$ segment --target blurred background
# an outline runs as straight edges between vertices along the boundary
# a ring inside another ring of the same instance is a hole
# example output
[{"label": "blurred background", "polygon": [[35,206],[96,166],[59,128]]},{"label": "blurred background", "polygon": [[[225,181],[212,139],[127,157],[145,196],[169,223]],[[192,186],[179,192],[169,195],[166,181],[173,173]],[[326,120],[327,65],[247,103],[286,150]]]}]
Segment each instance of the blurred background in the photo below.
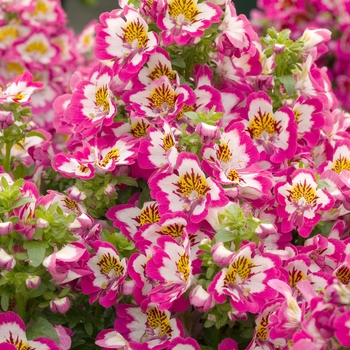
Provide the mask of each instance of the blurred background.
[{"label": "blurred background", "polygon": [[[98,19],[99,15],[103,12],[110,11],[118,7],[118,0],[61,0],[64,8],[68,16],[69,26],[73,28],[77,34],[84,28],[84,26],[88,23],[93,19]],[[250,10],[256,6],[256,0],[237,0],[234,1],[238,14],[245,14],[248,18]]]}]

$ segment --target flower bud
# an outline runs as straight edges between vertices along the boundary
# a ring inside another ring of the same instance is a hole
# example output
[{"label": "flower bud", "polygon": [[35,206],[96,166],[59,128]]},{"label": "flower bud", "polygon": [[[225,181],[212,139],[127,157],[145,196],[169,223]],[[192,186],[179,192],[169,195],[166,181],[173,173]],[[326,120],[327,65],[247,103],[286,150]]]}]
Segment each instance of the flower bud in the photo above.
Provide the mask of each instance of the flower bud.
[{"label": "flower bud", "polygon": [[199,135],[203,144],[209,143],[214,140],[219,140],[221,136],[220,129],[218,126],[215,126],[207,124],[201,122],[196,126],[195,131],[195,133]]},{"label": "flower bud", "polygon": [[272,47],[275,53],[277,54],[281,54],[285,49],[285,45],[283,44],[273,44]]},{"label": "flower bud", "polygon": [[189,296],[190,303],[194,306],[201,312],[205,312],[209,310],[214,306],[215,302],[213,296],[206,291],[205,291],[201,285],[197,285],[191,292]]},{"label": "flower bud", "polygon": [[14,119],[13,114],[11,111],[0,111],[0,130],[4,130],[6,129],[14,123]]},{"label": "flower bud", "polygon": [[16,264],[16,261],[13,256],[8,254],[4,249],[0,248],[0,268],[6,268],[4,269],[9,270],[13,269]]},{"label": "flower bud", "polygon": [[70,301],[71,300],[67,297],[57,299],[59,298],[57,298],[51,301],[50,302],[50,310],[55,313],[56,312],[62,313],[62,314],[66,313],[69,309],[71,304]]},{"label": "flower bud", "polygon": [[229,250],[224,246],[223,242],[217,242],[211,249],[211,251],[212,257],[215,263],[219,266],[224,266],[228,265],[232,258],[234,254],[234,253]]},{"label": "flower bud", "polygon": [[111,185],[113,184],[109,184],[105,187],[104,192],[104,194],[108,196],[109,195],[111,195],[116,192],[115,186]]},{"label": "flower bud", "polygon": [[74,200],[78,202],[84,201],[83,200],[87,197],[84,192],[80,191],[76,186],[70,186],[72,187],[68,188],[67,193],[68,197],[69,197]]},{"label": "flower bud", "polygon": [[29,289],[35,289],[39,287],[41,283],[41,278],[39,276],[35,276],[29,275],[27,279],[26,280],[26,287]]},{"label": "flower bud", "polygon": [[9,221],[10,222],[0,222],[0,236],[4,236],[9,234],[12,231],[13,227],[13,223]]},{"label": "flower bud", "polygon": [[49,223],[45,219],[39,218],[38,218],[36,222],[36,227],[40,228],[44,228],[48,227]]}]

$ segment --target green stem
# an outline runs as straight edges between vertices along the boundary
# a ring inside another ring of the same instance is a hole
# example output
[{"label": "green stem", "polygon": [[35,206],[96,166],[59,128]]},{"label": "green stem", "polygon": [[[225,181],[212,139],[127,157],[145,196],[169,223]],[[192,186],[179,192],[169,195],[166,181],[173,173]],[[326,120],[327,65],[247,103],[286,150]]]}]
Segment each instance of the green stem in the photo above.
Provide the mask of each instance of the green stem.
[{"label": "green stem", "polygon": [[18,314],[24,322],[25,323],[27,323],[26,303],[27,301],[22,294],[18,293],[15,297],[16,298],[17,306],[17,312]]},{"label": "green stem", "polygon": [[6,143],[5,156],[3,164],[3,168],[6,174],[10,172],[10,160],[12,145],[11,143]]}]

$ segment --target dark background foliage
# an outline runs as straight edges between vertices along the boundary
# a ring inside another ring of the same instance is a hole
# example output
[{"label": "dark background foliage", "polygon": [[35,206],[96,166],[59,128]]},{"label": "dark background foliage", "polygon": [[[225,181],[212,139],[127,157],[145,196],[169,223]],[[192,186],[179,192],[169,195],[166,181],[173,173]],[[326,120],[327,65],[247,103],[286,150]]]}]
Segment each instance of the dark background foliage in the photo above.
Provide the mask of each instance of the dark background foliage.
[{"label": "dark background foliage", "polygon": [[[118,0],[61,0],[64,7],[68,15],[69,25],[71,27],[73,27],[76,32],[79,33],[87,23],[93,19],[98,19],[98,16],[103,12],[110,11],[118,7]],[[238,14],[245,14],[248,18],[250,10],[256,6],[256,0],[237,0],[234,1]]]}]

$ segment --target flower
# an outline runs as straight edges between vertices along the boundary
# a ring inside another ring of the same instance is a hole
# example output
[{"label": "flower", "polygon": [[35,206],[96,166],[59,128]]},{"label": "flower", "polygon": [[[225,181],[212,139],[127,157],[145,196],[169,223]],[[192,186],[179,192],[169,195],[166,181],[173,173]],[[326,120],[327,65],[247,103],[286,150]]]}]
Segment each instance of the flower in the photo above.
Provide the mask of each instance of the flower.
[{"label": "flower", "polygon": [[291,184],[287,182],[281,182],[277,184],[275,188],[276,194],[276,198],[279,204],[277,209],[278,213],[281,218],[288,218],[288,220],[283,220],[282,225],[282,231],[287,232],[297,227],[300,235],[307,238],[313,227],[321,218],[319,211],[325,211],[329,210],[333,207],[334,201],[333,197],[326,191],[322,189],[317,189],[317,184],[315,176],[311,170],[305,169],[299,169],[294,171],[291,177]]},{"label": "flower", "polygon": [[[13,312],[0,313],[0,343],[1,347],[5,343],[9,350],[16,349],[24,349],[31,348],[39,350],[60,350],[58,346],[55,341],[48,338],[41,337],[33,340],[27,340],[25,324],[19,316]],[[13,348],[7,346],[7,344],[12,344]]]}]

